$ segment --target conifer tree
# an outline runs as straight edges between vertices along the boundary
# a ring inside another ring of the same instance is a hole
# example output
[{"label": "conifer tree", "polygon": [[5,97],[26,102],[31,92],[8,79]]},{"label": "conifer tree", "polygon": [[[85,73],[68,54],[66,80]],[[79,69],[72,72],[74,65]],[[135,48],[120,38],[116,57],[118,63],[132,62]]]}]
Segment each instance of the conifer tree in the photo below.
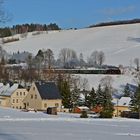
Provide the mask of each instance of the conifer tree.
[{"label": "conifer tree", "polygon": [[96,97],[97,100],[97,104],[102,106],[104,101],[104,97],[103,92],[101,88],[101,87],[100,83],[96,92],[97,96],[96,94],[97,98]]},{"label": "conifer tree", "polygon": [[97,104],[97,98],[96,93],[93,87],[92,89],[86,97],[86,106],[89,106],[87,107],[92,108],[96,106]]},{"label": "conifer tree", "polygon": [[130,97],[131,95],[130,90],[128,85],[126,85],[124,89],[124,95],[122,96],[126,97]]},{"label": "conifer tree", "polygon": [[59,88],[62,98],[62,103],[65,108],[69,108],[69,110],[72,106],[71,99],[71,93],[69,83],[65,80],[66,81],[61,81],[63,82],[59,83]]},{"label": "conifer tree", "polygon": [[139,113],[139,120],[140,118],[140,84],[139,84],[137,89],[135,93],[133,99],[132,97],[131,106],[132,110]]},{"label": "conifer tree", "polygon": [[106,86],[104,89],[103,94],[103,98],[104,96],[102,103],[102,107],[103,107],[101,112],[100,115],[101,118],[112,118],[113,114],[113,109],[114,111],[113,106],[113,105],[111,101],[112,99],[110,91],[108,87]]}]

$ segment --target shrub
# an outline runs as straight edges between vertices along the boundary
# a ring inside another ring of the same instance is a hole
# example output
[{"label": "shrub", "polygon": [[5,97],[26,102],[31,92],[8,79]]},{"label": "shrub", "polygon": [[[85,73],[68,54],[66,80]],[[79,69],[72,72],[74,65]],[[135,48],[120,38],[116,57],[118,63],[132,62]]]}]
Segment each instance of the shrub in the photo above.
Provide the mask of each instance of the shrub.
[{"label": "shrub", "polygon": [[10,38],[2,39],[2,42],[3,44],[16,41],[19,41],[19,38],[15,38],[14,37]]},{"label": "shrub", "polygon": [[113,116],[113,109],[103,109],[100,113],[100,118],[112,118]]}]

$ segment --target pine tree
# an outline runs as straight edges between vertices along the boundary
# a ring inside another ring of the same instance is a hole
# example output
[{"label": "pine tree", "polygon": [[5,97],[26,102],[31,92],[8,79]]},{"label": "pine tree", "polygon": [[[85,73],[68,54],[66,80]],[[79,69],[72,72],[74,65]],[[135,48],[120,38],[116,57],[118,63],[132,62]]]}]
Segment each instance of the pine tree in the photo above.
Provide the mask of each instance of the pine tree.
[{"label": "pine tree", "polygon": [[101,87],[100,83],[96,92],[97,96],[96,94],[97,98],[96,96],[97,102],[97,104],[102,106],[104,101],[104,94],[101,88]]},{"label": "pine tree", "polygon": [[88,106],[90,108],[94,108],[97,104],[97,96],[95,91],[93,87],[92,89],[86,97],[86,106]]},{"label": "pine tree", "polygon": [[71,92],[71,100],[72,106],[73,108],[79,105],[80,99],[79,89],[75,87]]},{"label": "pine tree", "polygon": [[100,114],[100,117],[103,118],[112,118],[114,109],[113,110],[113,105],[111,101],[112,99],[110,91],[110,89],[106,86],[104,89],[103,93],[103,97],[104,97],[102,102],[102,106],[103,108]]},{"label": "pine tree", "polygon": [[140,84],[139,84],[137,89],[132,99],[131,103],[131,107],[134,112],[138,112],[139,114],[139,120],[140,118]]},{"label": "pine tree", "polygon": [[131,95],[130,90],[128,85],[126,85],[124,89],[124,95],[122,96],[126,97],[130,97]]},{"label": "pine tree", "polygon": [[59,89],[62,97],[62,103],[65,108],[69,108],[69,110],[72,106],[71,97],[71,93],[69,83],[66,81],[61,81],[63,82],[59,83],[58,87],[59,85]]}]

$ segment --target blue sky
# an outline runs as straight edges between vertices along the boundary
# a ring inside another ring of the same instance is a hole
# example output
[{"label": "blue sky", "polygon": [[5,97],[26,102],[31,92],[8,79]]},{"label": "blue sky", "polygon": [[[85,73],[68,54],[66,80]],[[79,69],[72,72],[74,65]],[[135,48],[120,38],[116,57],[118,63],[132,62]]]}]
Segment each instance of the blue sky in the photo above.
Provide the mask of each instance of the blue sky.
[{"label": "blue sky", "polygon": [[28,23],[44,23],[48,24],[52,22],[52,23],[56,23],[62,28],[81,28],[86,27],[93,24],[106,21],[120,20],[127,19],[140,18],[140,0],[5,0],[4,7],[7,12],[11,14],[12,20],[6,24],[5,25],[5,26],[9,26],[17,24]]}]

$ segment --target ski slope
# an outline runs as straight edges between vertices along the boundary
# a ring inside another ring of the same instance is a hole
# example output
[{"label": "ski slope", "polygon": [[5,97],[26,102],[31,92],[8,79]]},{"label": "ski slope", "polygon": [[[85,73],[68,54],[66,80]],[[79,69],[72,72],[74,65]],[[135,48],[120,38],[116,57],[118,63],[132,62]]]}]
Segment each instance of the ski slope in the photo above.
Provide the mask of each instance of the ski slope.
[{"label": "ski slope", "polygon": [[70,48],[75,50],[78,54],[83,53],[85,59],[90,56],[91,52],[95,51],[95,50],[104,52],[106,56],[106,60],[105,63],[109,65],[117,65],[122,64],[126,66],[130,65],[133,62],[134,58],[139,57],[140,47],[140,25],[139,23],[137,24],[130,24],[124,25],[110,26],[102,27],[88,28],[76,30],[70,30],[54,31],[46,33],[45,31],[43,34],[33,36],[30,32],[26,39],[20,39],[20,41],[4,44],[4,48],[9,52],[11,53],[19,51],[28,51],[34,54],[35,55],[38,51],[40,49],[45,49],[49,48],[53,50],[54,53],[56,58],[58,57],[59,53],[59,51],[63,48]]}]

